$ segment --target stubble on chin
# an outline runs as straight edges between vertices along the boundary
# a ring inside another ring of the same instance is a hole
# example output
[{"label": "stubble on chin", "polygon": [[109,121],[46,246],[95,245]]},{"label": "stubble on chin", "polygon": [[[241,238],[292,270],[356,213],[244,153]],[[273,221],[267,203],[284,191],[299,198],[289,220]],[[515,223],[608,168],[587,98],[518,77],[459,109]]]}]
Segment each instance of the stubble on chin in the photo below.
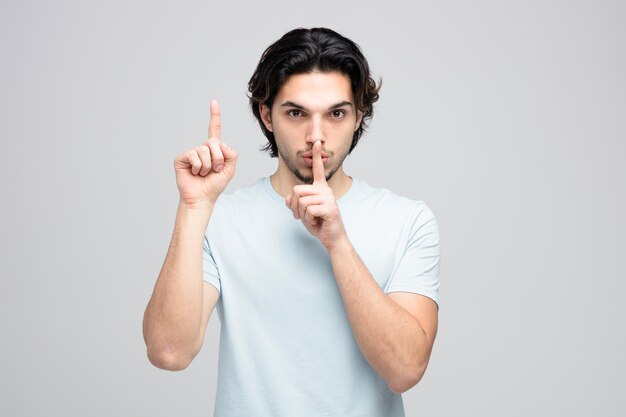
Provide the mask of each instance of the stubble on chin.
[{"label": "stubble on chin", "polygon": [[[313,184],[314,179],[312,178],[314,177],[304,177],[300,171],[296,169],[296,170],[291,172],[304,184],[309,185]],[[325,178],[327,182],[330,180],[337,170],[339,168],[335,168],[328,173]]]},{"label": "stubble on chin", "polygon": [[296,169],[294,172],[292,169],[292,172],[296,178],[297,178],[304,184],[305,184],[309,185],[313,183],[313,178],[311,177],[307,177],[303,176],[300,170]]}]

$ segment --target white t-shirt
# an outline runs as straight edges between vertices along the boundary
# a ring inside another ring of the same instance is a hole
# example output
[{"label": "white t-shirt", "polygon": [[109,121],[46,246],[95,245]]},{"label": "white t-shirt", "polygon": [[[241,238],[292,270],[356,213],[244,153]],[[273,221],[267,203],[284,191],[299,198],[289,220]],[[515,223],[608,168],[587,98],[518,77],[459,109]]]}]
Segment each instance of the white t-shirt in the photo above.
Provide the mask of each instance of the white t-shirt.
[{"label": "white t-shirt", "polygon": [[[259,417],[327,416],[392,417],[405,416],[401,395],[393,393],[364,358],[353,336],[325,247],[291,214],[282,197],[274,190],[267,176],[249,186],[221,196],[215,207],[205,235],[203,262],[204,279],[221,291],[216,308],[221,324],[217,394],[214,417],[254,416]],[[431,210],[421,201],[414,201],[385,190],[372,188],[362,180],[354,179],[351,188],[337,202],[349,239],[369,271],[385,293],[400,291],[422,294],[438,302],[440,252],[438,226]]]}]

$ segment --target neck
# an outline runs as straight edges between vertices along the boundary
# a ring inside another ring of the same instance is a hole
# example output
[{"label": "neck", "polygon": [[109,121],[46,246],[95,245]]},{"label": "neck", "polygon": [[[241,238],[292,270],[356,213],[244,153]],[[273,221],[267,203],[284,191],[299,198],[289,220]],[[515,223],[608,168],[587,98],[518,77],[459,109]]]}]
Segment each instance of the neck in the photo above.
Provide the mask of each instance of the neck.
[{"label": "neck", "polygon": [[[299,179],[280,162],[279,165],[275,173],[269,177],[275,191],[283,197],[285,197],[291,193],[295,184],[296,186],[304,183]],[[345,174],[342,165],[327,182],[329,187],[331,188],[335,196],[335,199],[338,199],[346,193],[350,188],[352,184],[352,178]]]}]

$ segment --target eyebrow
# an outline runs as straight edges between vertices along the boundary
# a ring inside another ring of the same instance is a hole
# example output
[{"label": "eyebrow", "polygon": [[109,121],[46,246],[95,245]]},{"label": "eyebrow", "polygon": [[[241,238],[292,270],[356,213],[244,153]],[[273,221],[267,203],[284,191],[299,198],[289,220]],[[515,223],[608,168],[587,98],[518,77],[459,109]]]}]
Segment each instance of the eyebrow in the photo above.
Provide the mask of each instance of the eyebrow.
[{"label": "eyebrow", "polygon": [[[333,110],[341,107],[348,106],[353,107],[353,103],[349,101],[344,100],[344,101],[332,105],[327,109],[329,110]],[[282,106],[280,107],[291,107],[296,108],[302,110],[306,110],[304,106],[301,105],[291,101],[286,101],[280,105]]]}]

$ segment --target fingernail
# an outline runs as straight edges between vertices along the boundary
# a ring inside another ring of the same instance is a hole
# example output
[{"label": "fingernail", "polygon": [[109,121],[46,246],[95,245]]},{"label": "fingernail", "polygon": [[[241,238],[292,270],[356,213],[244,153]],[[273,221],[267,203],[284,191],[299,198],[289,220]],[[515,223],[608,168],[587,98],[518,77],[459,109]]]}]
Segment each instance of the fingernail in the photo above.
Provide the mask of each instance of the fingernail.
[{"label": "fingernail", "polygon": [[217,165],[215,168],[216,173],[217,172],[220,172],[222,170],[223,166],[224,165]]}]

